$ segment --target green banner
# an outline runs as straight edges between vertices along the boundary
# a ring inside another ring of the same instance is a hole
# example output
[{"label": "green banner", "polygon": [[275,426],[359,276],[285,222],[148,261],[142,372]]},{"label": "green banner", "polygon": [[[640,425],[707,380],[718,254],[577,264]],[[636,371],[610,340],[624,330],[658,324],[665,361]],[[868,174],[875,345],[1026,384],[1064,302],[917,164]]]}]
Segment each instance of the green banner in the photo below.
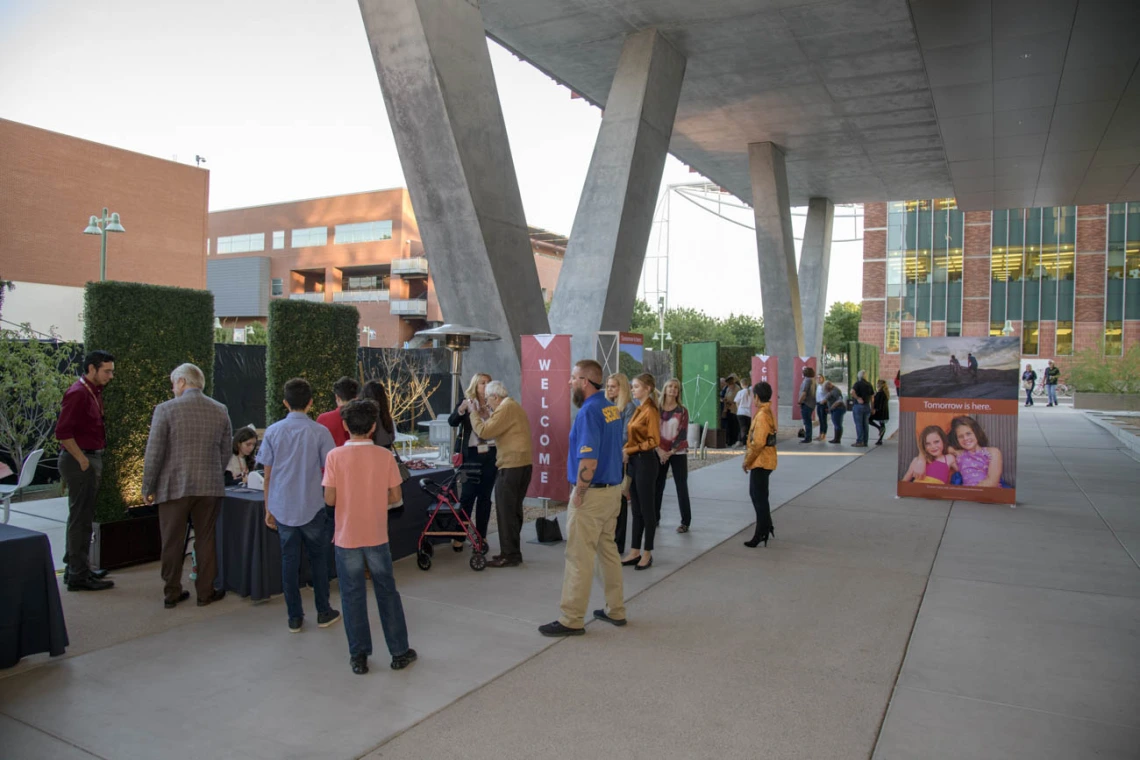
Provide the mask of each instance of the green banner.
[{"label": "green banner", "polygon": [[719,429],[718,342],[712,342],[684,344],[681,351],[683,404],[687,407],[691,424],[700,425],[708,424],[710,430]]}]

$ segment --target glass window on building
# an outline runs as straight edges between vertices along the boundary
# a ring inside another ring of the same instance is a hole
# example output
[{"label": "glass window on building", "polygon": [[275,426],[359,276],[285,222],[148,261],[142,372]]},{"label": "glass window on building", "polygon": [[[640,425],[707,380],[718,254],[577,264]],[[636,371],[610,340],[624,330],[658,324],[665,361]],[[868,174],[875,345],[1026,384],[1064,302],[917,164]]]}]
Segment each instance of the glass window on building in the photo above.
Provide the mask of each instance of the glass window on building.
[{"label": "glass window on building", "polygon": [[285,248],[285,232],[281,230],[279,231],[274,231],[273,234],[272,241],[273,249],[278,250]]},{"label": "glass window on building", "polygon": [[896,354],[900,352],[901,328],[904,296],[906,291],[904,264],[906,258],[908,242],[914,240],[914,226],[907,223],[911,216],[910,204],[903,202],[890,202],[888,206],[888,242],[886,272],[886,292],[885,353]]},{"label": "glass window on building", "polygon": [[1126,239],[1124,269],[1125,285],[1125,319],[1140,319],[1140,203],[1127,203]]},{"label": "glass window on building", "polygon": [[258,251],[263,251],[265,243],[265,233],[255,233],[251,234],[218,237],[217,254],[240,253]]},{"label": "glass window on building", "polygon": [[1039,321],[1024,321],[1022,327],[1022,353],[1025,355],[1037,355],[1039,342]]},{"label": "glass window on building", "polygon": [[271,278],[271,296],[283,296],[283,278]]},{"label": "glass window on building", "polygon": [[1073,322],[1070,320],[1062,321],[1058,320],[1056,328],[1056,340],[1055,355],[1062,356],[1073,355]]},{"label": "glass window on building", "polygon": [[390,291],[390,275],[391,269],[390,265],[369,267],[356,267],[342,270],[342,289],[348,292],[371,291]]},{"label": "glass window on building", "polygon": [[335,225],[334,244],[361,243],[388,240],[392,238],[392,220],[380,220],[368,222]]},{"label": "glass window on building", "polygon": [[295,229],[291,231],[291,248],[327,246],[327,227],[312,227],[314,228]]},{"label": "glass window on building", "polygon": [[1140,203],[1123,204],[1110,204],[1109,209],[1108,238],[1106,266],[1105,351],[1106,355],[1118,356],[1123,354],[1123,319],[1140,319]]},{"label": "glass window on building", "polygon": [[1123,322],[1119,320],[1106,320],[1105,325],[1105,356],[1121,356],[1123,353]]}]

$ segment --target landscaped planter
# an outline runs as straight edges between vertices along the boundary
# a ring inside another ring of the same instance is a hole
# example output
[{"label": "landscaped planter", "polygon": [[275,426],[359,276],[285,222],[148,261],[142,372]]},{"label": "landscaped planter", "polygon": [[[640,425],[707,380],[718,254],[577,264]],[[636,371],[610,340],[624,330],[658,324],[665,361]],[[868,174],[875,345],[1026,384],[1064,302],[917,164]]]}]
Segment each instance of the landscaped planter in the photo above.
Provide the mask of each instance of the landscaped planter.
[{"label": "landscaped planter", "polygon": [[1140,411],[1140,394],[1095,393],[1093,392],[1079,391],[1074,393],[1074,408],[1102,411]]},{"label": "landscaped planter", "polygon": [[103,523],[97,522],[93,524],[93,538],[90,557],[92,567],[115,569],[159,560],[161,553],[161,537],[157,512],[154,507],[131,510],[127,518]]}]

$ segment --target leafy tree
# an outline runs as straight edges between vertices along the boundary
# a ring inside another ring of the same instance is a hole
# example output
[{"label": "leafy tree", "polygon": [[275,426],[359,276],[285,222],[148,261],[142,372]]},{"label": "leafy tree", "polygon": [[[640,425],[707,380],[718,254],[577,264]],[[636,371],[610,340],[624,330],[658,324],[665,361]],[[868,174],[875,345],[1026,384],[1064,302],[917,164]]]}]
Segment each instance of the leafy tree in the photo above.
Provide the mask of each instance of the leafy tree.
[{"label": "leafy tree", "polygon": [[765,347],[764,327],[762,318],[758,318],[748,314],[730,314],[728,318],[721,321],[718,327],[716,339],[726,346],[754,346],[761,350]]},{"label": "leafy tree", "polygon": [[41,342],[26,323],[17,330],[0,330],[0,452],[11,458],[18,473],[27,455],[36,449],[43,448],[47,456],[53,454],[58,446],[53,434],[64,393],[75,380],[72,361],[79,348],[73,343]]},{"label": "leafy tree", "polygon": [[6,292],[15,289],[15,282],[5,280],[0,277],[0,310],[2,310],[4,300]]},{"label": "leafy tree", "polygon": [[859,324],[861,320],[861,305],[850,302],[835,302],[831,306],[824,320],[823,337],[823,346],[827,352],[836,355],[846,355],[848,342],[859,341]]},{"label": "leafy tree", "polygon": [[[268,341],[268,335],[267,328],[261,322],[254,322],[246,327],[246,334],[245,345],[267,345]],[[222,327],[214,328],[214,342],[222,344],[234,344],[233,334],[236,327]]]},{"label": "leafy tree", "polygon": [[[688,343],[719,340],[723,345],[764,346],[764,328],[762,319],[748,314],[731,314],[727,319],[719,319],[699,310],[687,307],[667,309],[664,316],[665,330],[671,337],[664,341],[665,349],[672,350],[673,346]],[[647,347],[655,348],[661,343],[651,337],[659,331],[659,316],[650,305],[638,299],[635,305],[630,331],[645,334]]]}]

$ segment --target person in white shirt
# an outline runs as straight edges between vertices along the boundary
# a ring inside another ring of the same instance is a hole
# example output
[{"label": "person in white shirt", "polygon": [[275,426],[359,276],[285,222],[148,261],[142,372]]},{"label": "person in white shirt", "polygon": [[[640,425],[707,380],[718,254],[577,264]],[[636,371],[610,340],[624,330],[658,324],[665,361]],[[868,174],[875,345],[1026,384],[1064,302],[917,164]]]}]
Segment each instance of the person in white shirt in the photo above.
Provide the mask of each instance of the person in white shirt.
[{"label": "person in white shirt", "polygon": [[751,407],[752,403],[751,380],[750,375],[744,386],[735,396],[734,401],[737,408],[736,412],[739,423],[739,429],[740,433],[738,441],[732,443],[734,445],[738,444],[743,447],[746,443],[747,436],[750,429],[752,418]]},{"label": "person in white shirt", "polygon": [[815,397],[816,401],[816,415],[819,422],[820,432],[818,439],[820,441],[826,440],[827,434],[827,424],[829,410],[827,401],[828,391],[826,387],[826,379],[821,372],[817,376],[817,380]]}]

